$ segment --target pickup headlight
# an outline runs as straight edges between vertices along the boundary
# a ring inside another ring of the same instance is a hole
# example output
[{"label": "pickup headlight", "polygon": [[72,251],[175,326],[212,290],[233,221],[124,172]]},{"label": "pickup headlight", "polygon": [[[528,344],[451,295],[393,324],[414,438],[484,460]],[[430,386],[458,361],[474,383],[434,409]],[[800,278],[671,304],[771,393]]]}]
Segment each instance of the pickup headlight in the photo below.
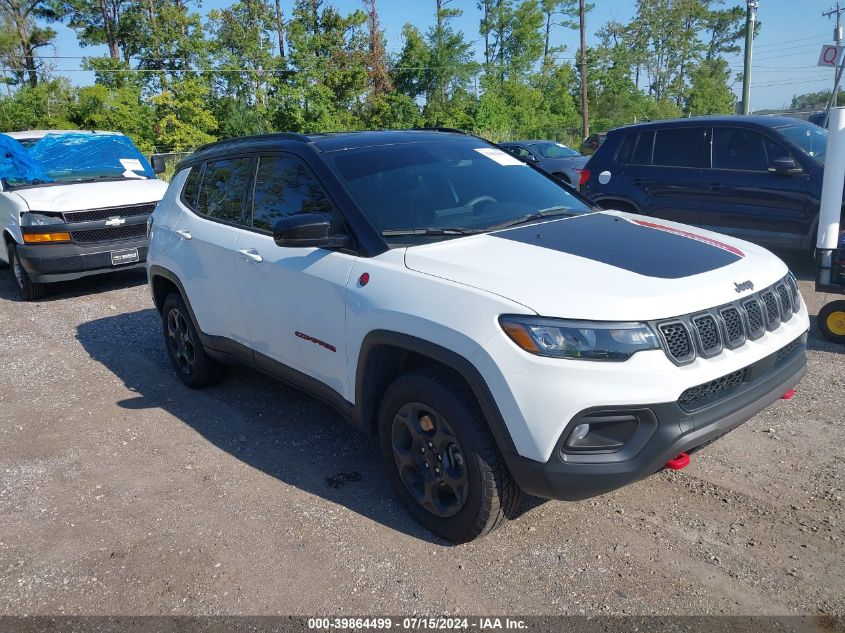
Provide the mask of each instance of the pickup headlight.
[{"label": "pickup headlight", "polygon": [[638,351],[661,348],[657,337],[647,324],[632,322],[611,322],[579,321],[523,316],[502,316],[499,320],[501,326],[510,338],[523,350],[540,356],[601,361],[625,361]]},{"label": "pickup headlight", "polygon": [[50,215],[42,213],[32,212],[28,212],[23,214],[21,222],[21,226],[41,226],[64,223],[64,221],[61,215]]}]

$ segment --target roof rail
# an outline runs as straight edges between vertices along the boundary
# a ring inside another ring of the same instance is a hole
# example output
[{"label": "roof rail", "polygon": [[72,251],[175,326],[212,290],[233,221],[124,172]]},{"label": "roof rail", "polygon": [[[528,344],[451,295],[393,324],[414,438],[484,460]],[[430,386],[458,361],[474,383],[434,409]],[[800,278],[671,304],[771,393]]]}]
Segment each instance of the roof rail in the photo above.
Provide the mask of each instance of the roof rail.
[{"label": "roof rail", "polygon": [[196,148],[195,152],[203,151],[215,147],[248,139],[252,141],[257,140],[266,139],[270,140],[274,139],[279,140],[292,140],[307,143],[312,142],[310,138],[303,134],[288,132],[280,132],[276,133],[266,133],[236,137],[232,137],[215,141]]},{"label": "roof rail", "polygon": [[461,129],[454,128],[437,126],[431,127],[415,127],[410,129],[417,131],[433,131],[455,133],[466,135],[473,135]]}]

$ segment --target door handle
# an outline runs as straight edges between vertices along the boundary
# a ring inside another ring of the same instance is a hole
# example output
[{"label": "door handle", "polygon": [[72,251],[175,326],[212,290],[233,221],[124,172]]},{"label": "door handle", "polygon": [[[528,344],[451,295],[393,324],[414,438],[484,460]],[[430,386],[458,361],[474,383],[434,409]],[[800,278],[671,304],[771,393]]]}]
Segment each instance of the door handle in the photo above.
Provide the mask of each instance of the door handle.
[{"label": "door handle", "polygon": [[175,232],[180,238],[184,240],[188,240],[192,239],[192,236],[190,232],[186,230],[182,230],[178,229]]},{"label": "door handle", "polygon": [[250,261],[257,262],[262,262],[263,260],[262,256],[258,252],[255,248],[250,248],[248,249],[240,249],[239,252],[244,258]]},{"label": "door handle", "polygon": [[725,187],[724,185],[720,183],[711,183],[710,188],[711,190],[716,191],[722,190],[726,188]]}]

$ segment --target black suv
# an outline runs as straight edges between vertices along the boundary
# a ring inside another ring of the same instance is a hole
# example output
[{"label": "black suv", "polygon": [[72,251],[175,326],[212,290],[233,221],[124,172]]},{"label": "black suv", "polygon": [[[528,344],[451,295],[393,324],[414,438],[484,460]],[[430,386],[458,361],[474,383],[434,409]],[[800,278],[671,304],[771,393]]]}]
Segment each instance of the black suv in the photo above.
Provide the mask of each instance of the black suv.
[{"label": "black suv", "polygon": [[827,131],[813,124],[790,118],[759,116],[720,116],[645,123],[612,130],[582,172],[582,192],[602,207],[629,211],[703,227],[769,246],[791,250],[811,250],[815,245],[827,136]]}]

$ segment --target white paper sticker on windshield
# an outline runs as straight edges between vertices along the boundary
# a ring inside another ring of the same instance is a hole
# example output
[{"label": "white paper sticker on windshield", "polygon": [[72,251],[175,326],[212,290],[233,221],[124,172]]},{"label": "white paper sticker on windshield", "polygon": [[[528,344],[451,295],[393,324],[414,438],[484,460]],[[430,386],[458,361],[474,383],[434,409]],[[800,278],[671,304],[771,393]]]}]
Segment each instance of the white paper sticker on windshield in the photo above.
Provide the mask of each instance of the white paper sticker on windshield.
[{"label": "white paper sticker on windshield", "polygon": [[132,158],[121,158],[119,161],[126,171],[121,175],[125,178],[144,178],[144,176],[135,172],[145,172],[145,168],[138,159]]},{"label": "white paper sticker on windshield", "polygon": [[145,171],[144,167],[138,159],[132,158],[122,158],[118,160],[124,168],[129,171]]},{"label": "white paper sticker on windshield", "polygon": [[475,151],[487,157],[501,165],[506,166],[527,166],[522,161],[501,150],[494,148],[475,148]]}]

